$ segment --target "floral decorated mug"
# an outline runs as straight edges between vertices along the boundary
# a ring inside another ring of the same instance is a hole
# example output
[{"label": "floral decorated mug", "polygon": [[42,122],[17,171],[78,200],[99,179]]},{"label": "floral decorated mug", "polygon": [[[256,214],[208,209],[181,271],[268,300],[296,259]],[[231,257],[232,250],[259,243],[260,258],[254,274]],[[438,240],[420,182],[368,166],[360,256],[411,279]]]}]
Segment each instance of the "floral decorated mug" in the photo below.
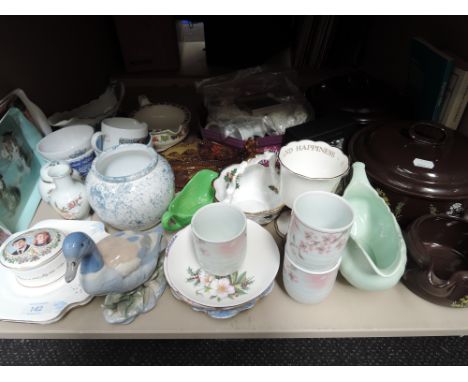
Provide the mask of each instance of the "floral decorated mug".
[{"label": "floral decorated mug", "polygon": [[205,206],[198,210],[192,218],[191,227],[195,252],[199,265],[207,272],[217,276],[225,276],[239,270],[245,258],[247,241],[247,220],[244,214],[241,210],[234,206],[223,203],[213,203]]},{"label": "floral decorated mug", "polygon": [[320,271],[327,270],[334,266],[340,258],[341,254],[347,243],[354,220],[353,210],[349,203],[341,197],[332,193],[321,191],[310,191],[300,195],[295,199],[285,247],[285,251],[292,261],[307,270]]}]

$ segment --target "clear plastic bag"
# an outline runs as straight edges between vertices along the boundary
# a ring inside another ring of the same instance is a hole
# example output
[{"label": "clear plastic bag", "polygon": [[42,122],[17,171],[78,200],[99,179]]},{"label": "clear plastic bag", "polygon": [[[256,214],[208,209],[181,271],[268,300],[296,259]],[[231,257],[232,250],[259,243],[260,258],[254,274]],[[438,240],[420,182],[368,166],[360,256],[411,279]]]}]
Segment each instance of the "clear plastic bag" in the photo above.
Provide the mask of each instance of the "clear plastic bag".
[{"label": "clear plastic bag", "polygon": [[207,122],[205,128],[215,130],[221,134],[223,138],[230,137],[246,140],[252,137],[262,137],[266,135],[283,135],[287,128],[301,124],[313,119],[315,113],[296,84],[296,74],[291,71],[278,72],[265,70],[261,67],[254,67],[225,75],[202,80],[196,84],[197,89],[202,96],[208,113]]}]

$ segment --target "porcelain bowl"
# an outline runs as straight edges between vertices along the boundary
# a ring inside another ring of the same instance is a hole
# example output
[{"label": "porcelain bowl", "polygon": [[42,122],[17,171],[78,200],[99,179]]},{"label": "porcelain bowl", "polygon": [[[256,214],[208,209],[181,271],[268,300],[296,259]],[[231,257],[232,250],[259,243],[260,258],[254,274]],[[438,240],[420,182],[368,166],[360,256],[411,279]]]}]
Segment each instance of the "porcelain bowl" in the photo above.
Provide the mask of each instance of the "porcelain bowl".
[{"label": "porcelain bowl", "polygon": [[278,216],[284,206],[279,194],[279,174],[276,165],[276,153],[265,153],[258,155],[254,158],[239,164],[232,165],[224,169],[219,176],[213,183],[215,190],[215,199],[220,202],[229,203],[237,206],[243,211],[248,218],[262,225],[268,224]]},{"label": "porcelain bowl", "polygon": [[341,180],[348,172],[350,167],[348,158],[339,148],[333,147],[326,143],[320,141],[302,140],[300,141],[294,141],[281,148],[279,155],[279,159],[281,166],[279,190],[280,189],[281,197],[285,205],[292,209],[295,198],[306,191],[319,191],[336,192]]},{"label": "porcelain bowl", "polygon": [[60,129],[47,135],[38,142],[36,148],[40,155],[45,159],[50,161],[55,160],[70,160],[81,156],[91,149],[91,138],[94,132],[93,127],[86,125],[71,125]]},{"label": "porcelain bowl", "polygon": [[64,160],[69,164],[71,168],[75,170],[84,178],[86,177],[90,170],[93,162],[96,156],[93,149],[91,148],[81,155],[72,159]]},{"label": "porcelain bowl", "polygon": [[300,303],[307,304],[315,304],[324,300],[330,293],[334,285],[340,265],[342,259],[339,259],[335,266],[328,270],[319,272],[309,271],[297,265],[285,254],[283,266],[283,283],[288,294],[295,300]]},{"label": "porcelain bowl", "polygon": [[17,233],[11,236],[7,241],[3,243],[0,249],[0,261],[1,265],[13,272],[18,282],[22,285],[28,287],[40,287],[51,283],[61,278],[65,273],[65,259],[62,253],[62,245],[65,235],[62,231],[49,228],[42,228],[29,230]]},{"label": "porcelain bowl", "polygon": [[92,167],[86,179],[86,184],[90,204],[93,209],[103,221],[120,230],[146,230],[156,225],[160,220],[174,196],[175,189],[173,172],[167,160],[158,154],[153,149],[141,144],[123,144],[105,151],[93,162]]},{"label": "porcelain bowl", "polygon": [[133,116],[138,121],[147,123],[149,132],[151,136],[153,145],[158,152],[166,150],[184,139],[188,135],[191,118],[191,113],[185,106],[169,103],[157,103],[155,104],[147,104],[141,107]]}]

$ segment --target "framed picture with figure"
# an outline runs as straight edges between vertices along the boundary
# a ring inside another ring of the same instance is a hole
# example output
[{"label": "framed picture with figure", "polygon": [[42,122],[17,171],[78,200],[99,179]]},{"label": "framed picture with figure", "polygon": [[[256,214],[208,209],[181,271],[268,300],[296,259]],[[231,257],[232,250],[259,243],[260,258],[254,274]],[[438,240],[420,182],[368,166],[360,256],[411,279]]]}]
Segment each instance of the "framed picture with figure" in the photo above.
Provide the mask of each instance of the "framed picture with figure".
[{"label": "framed picture with figure", "polygon": [[12,107],[3,115],[0,121],[0,224],[13,233],[18,231],[27,229],[41,199],[38,188],[41,167],[43,160],[36,154],[35,149],[37,143],[42,137],[38,130],[25,117],[19,109]]}]

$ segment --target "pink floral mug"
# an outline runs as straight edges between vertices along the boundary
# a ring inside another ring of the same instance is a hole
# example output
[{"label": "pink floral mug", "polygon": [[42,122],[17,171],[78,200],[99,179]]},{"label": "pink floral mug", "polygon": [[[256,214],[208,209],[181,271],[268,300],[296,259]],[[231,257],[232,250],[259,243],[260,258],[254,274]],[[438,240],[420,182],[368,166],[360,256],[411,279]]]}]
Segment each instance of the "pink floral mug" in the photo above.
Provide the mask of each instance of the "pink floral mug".
[{"label": "pink floral mug", "polygon": [[209,273],[214,275],[221,276],[229,275],[240,269],[245,258],[247,242],[247,219],[243,212],[235,206],[224,203],[213,203],[200,208],[194,215],[192,219],[191,226],[195,254],[200,267]]},{"label": "pink floral mug", "polygon": [[299,266],[307,270],[318,271],[328,270],[336,264],[341,257],[341,253],[347,244],[354,219],[354,214],[352,208],[346,200],[336,194],[320,191],[310,191],[300,195],[295,199],[284,252]]}]

